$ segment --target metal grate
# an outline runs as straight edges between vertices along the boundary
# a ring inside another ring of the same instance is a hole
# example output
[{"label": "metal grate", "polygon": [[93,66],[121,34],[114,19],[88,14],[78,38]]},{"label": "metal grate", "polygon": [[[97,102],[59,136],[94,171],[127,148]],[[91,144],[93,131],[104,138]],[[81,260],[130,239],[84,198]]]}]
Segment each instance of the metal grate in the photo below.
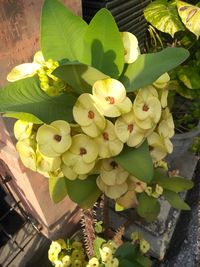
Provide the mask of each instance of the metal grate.
[{"label": "metal grate", "polygon": [[112,0],[108,1],[98,0],[92,1],[94,0],[83,0],[82,2],[83,16],[84,20],[89,23],[98,10],[104,7],[108,9],[111,12],[115,19],[120,31],[127,31],[131,32],[136,35],[139,41],[140,47],[142,51],[144,48],[144,44],[147,28],[147,23],[143,15],[143,10],[151,0]]},{"label": "metal grate", "polygon": [[25,211],[20,201],[16,200],[8,185],[8,184],[12,179],[11,175],[5,174],[7,175],[0,174],[0,187],[1,195],[0,193],[1,203],[1,207],[4,202],[4,209],[1,209],[0,218],[0,233],[1,237],[0,248],[0,267],[5,267],[9,266],[13,261],[20,253],[24,251],[24,249],[31,241],[41,230],[41,226]]}]

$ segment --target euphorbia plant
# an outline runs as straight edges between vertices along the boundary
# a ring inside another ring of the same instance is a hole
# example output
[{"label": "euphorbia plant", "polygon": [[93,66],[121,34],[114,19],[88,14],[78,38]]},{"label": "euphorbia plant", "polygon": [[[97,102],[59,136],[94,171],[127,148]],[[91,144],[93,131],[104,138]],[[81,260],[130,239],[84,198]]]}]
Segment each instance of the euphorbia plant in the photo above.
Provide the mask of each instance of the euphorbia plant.
[{"label": "euphorbia plant", "polygon": [[45,0],[42,11],[41,20],[41,51],[36,53],[32,63],[26,63],[16,67],[8,74],[9,84],[0,91],[0,110],[5,116],[19,119],[15,125],[14,132],[18,141],[16,146],[21,159],[25,166],[44,175],[49,178],[49,186],[51,198],[57,203],[67,195],[74,201],[84,208],[91,207],[103,192],[108,197],[115,200],[119,209],[137,207],[138,213],[149,221],[154,220],[159,212],[159,203],[157,199],[163,192],[169,202],[178,208],[188,209],[187,205],[179,199],[178,192],[191,188],[192,183],[180,177],[168,179],[166,175],[154,168],[161,167],[163,158],[174,149],[170,140],[174,133],[173,119],[167,106],[167,84],[169,80],[168,71],[182,63],[188,56],[187,50],[180,48],[168,48],[158,53],[140,55],[137,39],[132,33],[120,33],[114,19],[108,10],[104,9],[99,11],[88,26],[80,17],[73,14],[57,0]]}]

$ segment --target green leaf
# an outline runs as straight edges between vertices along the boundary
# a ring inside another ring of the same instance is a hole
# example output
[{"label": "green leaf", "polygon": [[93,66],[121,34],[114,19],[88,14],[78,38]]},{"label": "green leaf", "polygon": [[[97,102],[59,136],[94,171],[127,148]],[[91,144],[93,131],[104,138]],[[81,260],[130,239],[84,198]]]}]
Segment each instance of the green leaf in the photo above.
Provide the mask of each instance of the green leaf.
[{"label": "green leaf", "polygon": [[58,67],[53,73],[55,75],[64,81],[72,87],[76,93],[80,94],[86,92],[87,92],[91,93],[91,89],[94,83],[98,80],[104,79],[108,78],[108,76],[96,69],[87,65],[76,62],[70,62],[65,64]]},{"label": "green leaf", "polygon": [[165,198],[173,208],[177,209],[186,210],[190,210],[190,208],[187,203],[184,202],[178,194],[172,191],[168,190],[164,190],[163,195]]},{"label": "green leaf", "polygon": [[[200,88],[198,89],[194,89],[196,90],[189,89],[181,82],[180,81],[178,85],[175,89],[179,94],[185,98],[190,99],[192,100],[200,97]],[[170,88],[171,90],[171,87]]]},{"label": "green leaf", "polygon": [[200,76],[199,67],[187,65],[183,66],[182,66],[177,69],[177,73],[178,77],[184,84],[187,88],[192,89],[200,89]]},{"label": "green leaf", "polygon": [[119,262],[119,267],[144,267],[142,265],[135,261],[134,260],[130,261],[126,259],[121,259]]},{"label": "green leaf", "polygon": [[154,180],[157,184],[161,186],[165,189],[167,189],[177,193],[180,192],[191,189],[193,186],[194,185],[192,181],[188,179],[181,177],[168,177],[162,174],[163,173],[158,173],[155,178],[155,176],[154,175]]},{"label": "green leaf", "polygon": [[128,66],[125,70],[120,78],[120,80],[124,85],[127,91],[127,92],[131,92],[140,88],[151,84],[157,79],[164,73],[176,67],[180,64],[186,60],[189,55],[189,53],[186,49],[182,48],[166,48],[160,52],[140,55],[137,60],[133,63],[128,65]]},{"label": "green leaf", "polygon": [[86,31],[85,36],[85,53],[83,58],[81,62],[85,63],[94,67],[113,78],[117,78],[121,73],[123,69],[124,65],[124,50],[121,36],[116,23],[112,15],[107,9],[103,8],[98,12],[96,14],[90,23]]},{"label": "green leaf", "polygon": [[125,146],[123,150],[119,155],[114,158],[116,162],[120,164],[124,169],[139,179],[143,181],[148,183],[152,180],[153,176],[153,165],[148,146],[147,142],[145,141],[141,146],[137,148],[133,148]]},{"label": "green leaf", "polygon": [[152,266],[152,262],[149,258],[145,256],[140,253],[138,253],[136,259],[136,261],[142,265],[144,267],[151,267]]},{"label": "green leaf", "polygon": [[21,112],[7,112],[9,113],[5,113],[3,116],[3,117],[12,118],[13,118],[25,121],[34,123],[35,124],[41,124],[45,123],[38,118],[32,114]]},{"label": "green leaf", "polygon": [[185,28],[178,14],[176,3],[175,1],[171,1],[169,2],[165,0],[157,0],[152,2],[146,7],[144,11],[144,15],[147,21],[153,25],[157,30],[167,33],[169,33],[173,38],[175,33],[182,30],[183,30],[184,32]]},{"label": "green leaf", "polygon": [[64,177],[59,178],[51,176],[50,175],[49,182],[49,193],[51,198],[54,203],[57,203],[61,201],[67,194],[67,187],[66,180],[68,180]]},{"label": "green leaf", "polygon": [[160,210],[160,205],[157,199],[154,198],[149,196],[145,193],[141,193],[140,195],[139,193],[138,200],[139,204],[136,209],[138,214],[148,222],[152,222],[156,219],[159,214]]},{"label": "green leaf", "polygon": [[97,200],[101,194],[101,192],[98,188],[96,184],[96,181],[97,175],[90,175],[92,176],[88,176],[85,180],[81,180],[77,179],[72,181],[67,179],[67,182],[68,194],[72,201],[73,201],[83,208],[88,208],[92,207]]},{"label": "green leaf", "polygon": [[118,247],[114,255],[114,257],[117,257],[118,259],[122,259],[126,258],[128,260],[134,260],[137,250],[136,246],[132,244],[129,242],[125,242],[119,247]]},{"label": "green leaf", "polygon": [[185,28],[178,14],[176,3],[175,1],[171,1],[169,2],[165,0],[156,0],[151,3],[146,7],[144,11],[144,15],[147,21],[152,24],[155,28],[162,32],[168,33],[173,37],[176,32],[185,30]]},{"label": "green leaf", "polygon": [[23,79],[9,84],[4,88],[0,90],[0,112],[12,112],[16,113],[20,112],[32,114],[40,120],[46,123],[49,123],[55,120],[66,120],[70,122],[73,121],[72,108],[76,100],[76,98],[71,95],[64,94],[54,97],[49,96],[40,89],[38,79],[34,77]]},{"label": "green leaf", "polygon": [[200,33],[200,7],[192,5],[182,1],[177,1],[177,5],[179,16],[180,16],[182,21],[186,27],[188,29],[193,33],[195,34],[197,38],[199,37]]},{"label": "green leaf", "polygon": [[45,0],[42,10],[41,19],[41,48],[44,56],[46,60],[50,59],[56,60],[60,60],[64,58],[71,60],[79,60],[84,52],[83,37],[87,28],[87,24],[80,17],[75,15],[67,8],[57,0]]},{"label": "green leaf", "polygon": [[100,249],[103,243],[106,243],[106,240],[102,238],[97,236],[94,241],[93,244],[94,252],[96,257],[99,259],[101,258],[99,249]]}]

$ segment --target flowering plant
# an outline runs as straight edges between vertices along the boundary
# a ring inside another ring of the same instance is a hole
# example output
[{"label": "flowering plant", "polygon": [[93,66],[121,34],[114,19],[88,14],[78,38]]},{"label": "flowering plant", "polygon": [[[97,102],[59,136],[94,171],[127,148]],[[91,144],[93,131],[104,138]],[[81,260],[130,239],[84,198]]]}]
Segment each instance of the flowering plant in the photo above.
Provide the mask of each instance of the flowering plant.
[{"label": "flowering plant", "polygon": [[136,231],[132,235],[131,242],[126,242],[119,244],[112,240],[105,241],[103,238],[97,237],[94,242],[94,253],[88,260],[88,257],[84,247],[84,243],[79,240],[68,240],[60,239],[52,241],[52,242],[48,251],[48,257],[52,264],[56,267],[116,267],[121,266],[150,267],[152,263],[148,257],[144,255],[150,248],[149,243],[144,239]]},{"label": "flowering plant", "polygon": [[173,147],[170,139],[174,133],[174,126],[172,117],[167,104],[168,85],[169,80],[168,71],[182,63],[188,56],[187,50],[180,48],[167,48],[160,52],[151,54],[140,54],[137,38],[131,33],[119,31],[114,19],[108,10],[104,9],[99,11],[88,26],[80,17],[73,14],[57,0],[45,0],[42,10],[41,19],[41,50],[35,54],[32,63],[24,63],[12,69],[7,78],[10,83],[0,91],[0,110],[5,116],[19,119],[14,125],[14,133],[17,140],[16,148],[24,165],[32,170],[40,173],[49,178],[49,184],[50,194],[54,202],[58,202],[67,195],[74,201],[84,208],[91,207],[103,192],[108,197],[116,201],[116,209],[136,207],[139,215],[152,222],[159,213],[159,203],[156,199],[163,194],[170,203],[177,208],[189,209],[188,205],[182,201],[177,193],[192,187],[192,183],[181,177],[169,178],[159,168],[165,165],[162,161],[168,153],[172,152]]}]

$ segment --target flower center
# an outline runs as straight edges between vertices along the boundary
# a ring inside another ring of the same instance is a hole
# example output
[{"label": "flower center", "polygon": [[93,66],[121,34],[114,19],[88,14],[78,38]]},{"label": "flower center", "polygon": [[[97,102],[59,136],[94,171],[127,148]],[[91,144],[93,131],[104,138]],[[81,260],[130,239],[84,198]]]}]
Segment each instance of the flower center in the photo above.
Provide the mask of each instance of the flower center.
[{"label": "flower center", "polygon": [[144,104],[143,107],[143,111],[147,112],[149,109],[149,108],[147,104]]},{"label": "flower center", "polygon": [[114,161],[113,160],[110,164],[113,169],[114,169],[118,168],[118,164]]},{"label": "flower center", "polygon": [[108,104],[114,104],[115,102],[115,98],[110,96],[108,96],[104,99],[108,102],[110,103]]},{"label": "flower center", "polygon": [[108,133],[105,132],[101,135],[103,135],[104,140],[108,141],[109,140],[109,136]]},{"label": "flower center", "polygon": [[88,118],[90,119],[94,119],[95,115],[93,111],[90,110],[88,113]]},{"label": "flower center", "polygon": [[84,148],[80,148],[80,154],[81,156],[87,154],[87,150]]},{"label": "flower center", "polygon": [[124,55],[127,55],[128,54],[128,50],[126,49],[124,49]]},{"label": "flower center", "polygon": [[60,135],[54,135],[54,140],[57,140],[55,141],[60,142],[62,138]]},{"label": "flower center", "polygon": [[130,133],[133,131],[134,127],[134,125],[133,124],[129,124],[127,128]]},{"label": "flower center", "polygon": [[149,150],[150,152],[154,150],[154,147],[153,146],[149,146]]}]

